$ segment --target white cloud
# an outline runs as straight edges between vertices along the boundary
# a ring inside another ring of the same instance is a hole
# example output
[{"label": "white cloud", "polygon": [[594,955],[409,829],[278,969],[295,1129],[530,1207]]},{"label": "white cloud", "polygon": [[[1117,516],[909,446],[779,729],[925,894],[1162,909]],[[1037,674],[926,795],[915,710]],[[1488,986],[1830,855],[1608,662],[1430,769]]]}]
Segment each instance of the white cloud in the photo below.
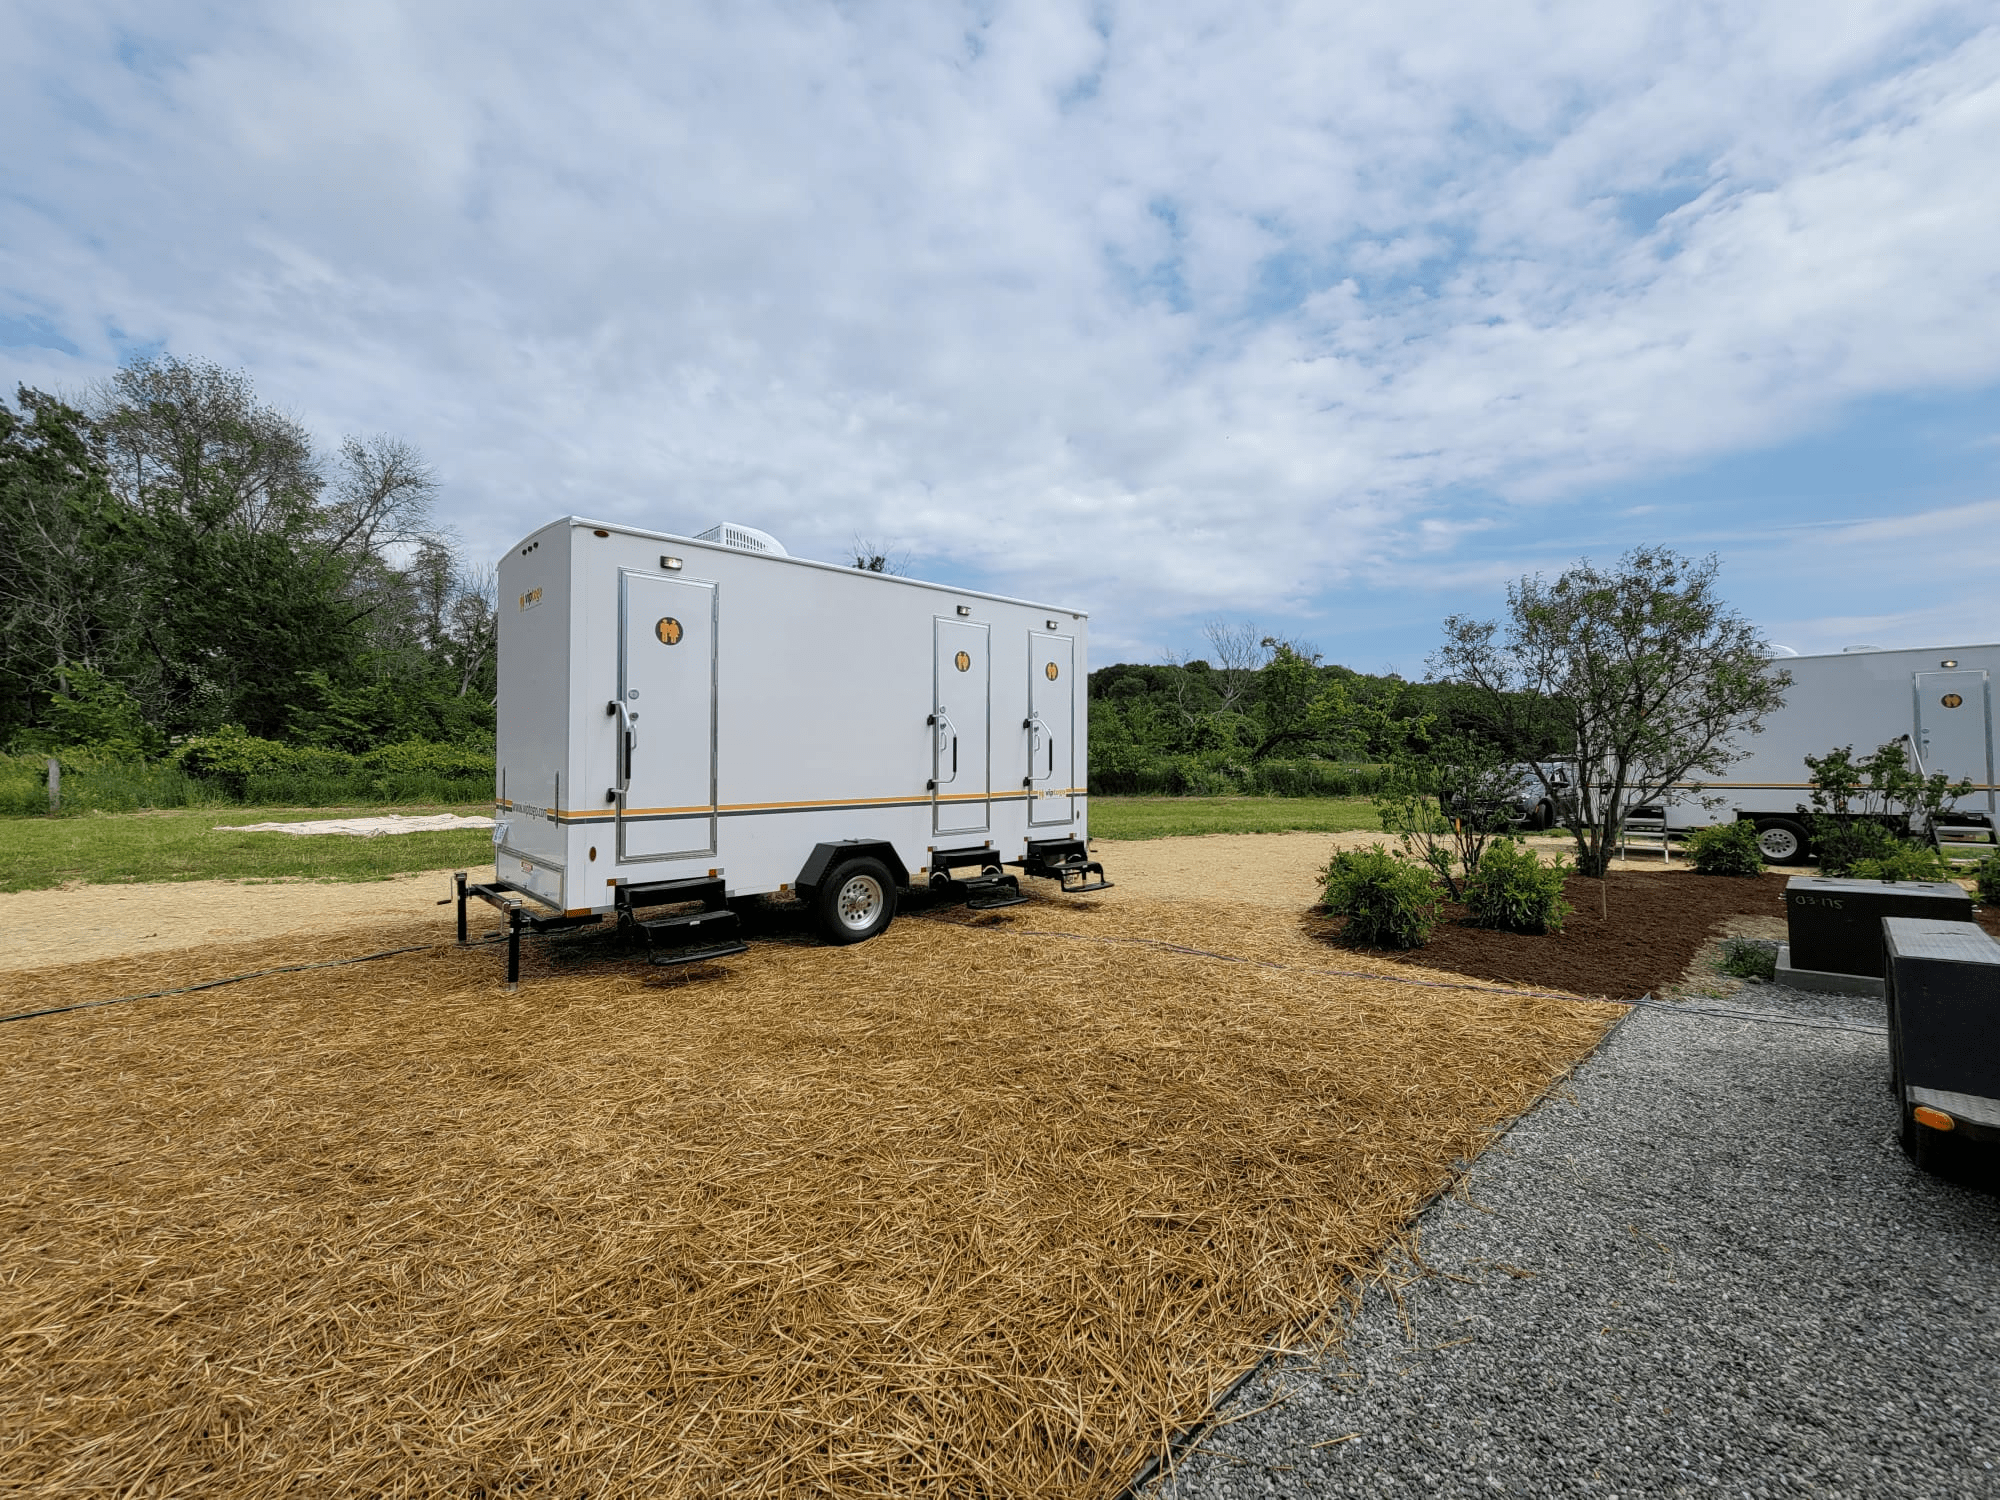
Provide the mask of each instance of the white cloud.
[{"label": "white cloud", "polygon": [[239,363],[322,430],[393,428],[420,443],[448,473],[460,528],[487,552],[564,509],[692,529],[729,514],[827,556],[860,531],[1033,595],[1086,602],[1114,640],[1145,643],[1167,618],[1219,609],[1309,612],[1345,580],[1384,580],[1418,556],[1441,577],[1505,576],[1453,549],[1513,526],[1522,560],[1552,555],[1536,519],[1550,503],[1635,474],[1789,436],[1855,397],[2000,379],[1990,145],[2000,134],[2000,37],[1971,5],[1356,7],[593,7],[564,17],[536,8],[374,4],[243,13],[188,5],[49,7],[0,22],[0,122],[18,143],[0,210],[0,318],[43,318],[81,351],[8,350],[17,379],[72,383],[115,363],[122,338]]}]

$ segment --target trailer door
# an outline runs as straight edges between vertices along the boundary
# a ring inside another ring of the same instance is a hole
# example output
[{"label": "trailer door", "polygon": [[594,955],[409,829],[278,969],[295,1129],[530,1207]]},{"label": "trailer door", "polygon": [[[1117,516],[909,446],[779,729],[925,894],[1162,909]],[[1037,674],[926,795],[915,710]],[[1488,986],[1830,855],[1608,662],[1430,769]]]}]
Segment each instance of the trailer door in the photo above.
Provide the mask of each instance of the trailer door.
[{"label": "trailer door", "polygon": [[1072,824],[1074,816],[1074,642],[1072,637],[1031,631],[1029,657],[1029,825]]},{"label": "trailer door", "polygon": [[934,619],[934,683],[932,723],[932,785],[935,833],[943,834],[983,833],[989,830],[990,764],[990,633],[986,624],[939,617]]},{"label": "trailer door", "polygon": [[1988,812],[1994,811],[1994,756],[1991,689],[1987,671],[1962,669],[1914,673],[1916,708],[1916,740],[1926,772],[1944,771],[1953,779],[1966,778],[1987,790],[1966,799],[1958,805],[1966,810],[1982,804]]},{"label": "trailer door", "polygon": [[611,784],[617,792],[617,852],[625,862],[712,856],[716,847],[716,667],[718,592],[717,585],[626,570],[620,572],[621,619],[618,699],[607,710],[616,721],[616,757]]}]

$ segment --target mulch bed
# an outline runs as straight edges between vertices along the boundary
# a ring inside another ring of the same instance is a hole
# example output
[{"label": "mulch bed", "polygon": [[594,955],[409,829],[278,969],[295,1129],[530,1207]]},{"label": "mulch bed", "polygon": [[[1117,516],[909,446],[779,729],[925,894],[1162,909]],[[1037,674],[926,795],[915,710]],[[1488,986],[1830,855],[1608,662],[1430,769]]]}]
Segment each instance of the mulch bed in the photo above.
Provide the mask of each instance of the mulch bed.
[{"label": "mulch bed", "polygon": [[[1493,981],[1624,1000],[1640,998],[1680,979],[1720,920],[1738,915],[1785,916],[1782,894],[1790,873],[1768,873],[1758,878],[1703,877],[1689,872],[1612,872],[1605,893],[1609,919],[1601,918],[1599,882],[1573,876],[1565,892],[1574,910],[1558,934],[1531,936],[1468,926],[1463,908],[1454,904],[1426,946],[1406,952],[1368,949],[1390,959]],[[1315,918],[1314,931],[1337,939],[1345,918]],[[2000,938],[2000,911],[1980,911],[1980,925]]]}]

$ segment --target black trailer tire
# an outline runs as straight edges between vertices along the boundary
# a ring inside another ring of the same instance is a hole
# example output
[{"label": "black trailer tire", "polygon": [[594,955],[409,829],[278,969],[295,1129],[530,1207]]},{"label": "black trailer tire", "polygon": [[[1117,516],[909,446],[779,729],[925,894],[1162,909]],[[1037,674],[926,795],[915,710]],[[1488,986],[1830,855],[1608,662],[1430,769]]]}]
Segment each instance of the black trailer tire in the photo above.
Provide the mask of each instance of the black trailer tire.
[{"label": "black trailer tire", "polygon": [[828,943],[850,946],[878,935],[892,923],[897,905],[897,885],[885,863],[869,856],[840,863],[817,887],[812,903],[817,924]]},{"label": "black trailer tire", "polygon": [[1538,832],[1545,832],[1555,825],[1555,813],[1552,805],[1547,799],[1543,799],[1536,804],[1530,818],[1531,827]]},{"label": "black trailer tire", "polygon": [[1795,821],[1782,818],[1758,818],[1755,823],[1760,851],[1767,862],[1780,865],[1800,864],[1808,861],[1810,845],[1806,829]]}]

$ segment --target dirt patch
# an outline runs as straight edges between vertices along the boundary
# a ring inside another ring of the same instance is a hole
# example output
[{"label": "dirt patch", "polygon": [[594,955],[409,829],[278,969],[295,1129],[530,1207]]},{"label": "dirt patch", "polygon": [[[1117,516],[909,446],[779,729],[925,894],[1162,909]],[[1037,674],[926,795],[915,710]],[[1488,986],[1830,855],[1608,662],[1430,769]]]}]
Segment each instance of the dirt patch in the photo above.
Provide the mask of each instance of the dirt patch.
[{"label": "dirt patch", "polygon": [[202,953],[193,966],[211,965],[226,973],[235,960],[216,950],[219,945],[252,944],[291,933],[310,939],[358,928],[391,926],[443,911],[434,904],[449,893],[450,870],[365,882],[263,881],[209,881],[89,885],[0,895],[0,973],[111,959],[128,955],[153,955],[178,974],[188,967],[172,955]]},{"label": "dirt patch", "polygon": [[[1685,872],[1649,873],[1614,870],[1603,890],[1605,916],[1600,914],[1600,882],[1572,877],[1565,892],[1574,909],[1560,932],[1537,937],[1469,926],[1462,906],[1447,906],[1447,919],[1423,948],[1400,954],[1383,950],[1363,950],[1376,957],[1433,970],[1445,970],[1494,982],[1619,999],[1636,999],[1680,983],[1706,946],[1722,933],[1784,937],[1783,891],[1793,872],[1750,878],[1704,877]],[[1333,946],[1346,921],[1315,914],[1307,917],[1304,929]],[[2000,912],[1980,911],[1977,918],[1986,930],[2000,937]]]}]

